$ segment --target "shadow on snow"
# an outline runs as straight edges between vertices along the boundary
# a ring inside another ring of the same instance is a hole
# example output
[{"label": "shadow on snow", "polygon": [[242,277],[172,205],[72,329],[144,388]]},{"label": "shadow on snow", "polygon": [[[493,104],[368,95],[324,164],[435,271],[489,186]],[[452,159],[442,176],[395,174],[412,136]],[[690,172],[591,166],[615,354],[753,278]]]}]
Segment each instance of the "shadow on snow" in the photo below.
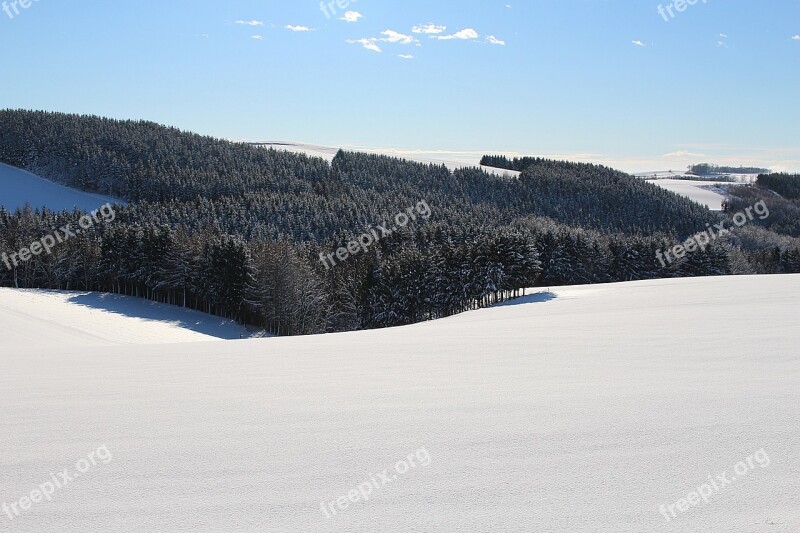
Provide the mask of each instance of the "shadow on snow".
[{"label": "shadow on snow", "polygon": [[511,306],[536,303],[548,302],[557,298],[557,294],[547,291],[537,293],[521,297],[494,305],[493,307]]},{"label": "shadow on snow", "polygon": [[242,334],[247,336],[245,328],[230,320],[187,309],[157,303],[141,299],[106,293],[83,293],[69,297],[68,302],[129,317],[162,322],[192,331],[221,339],[239,339]]}]

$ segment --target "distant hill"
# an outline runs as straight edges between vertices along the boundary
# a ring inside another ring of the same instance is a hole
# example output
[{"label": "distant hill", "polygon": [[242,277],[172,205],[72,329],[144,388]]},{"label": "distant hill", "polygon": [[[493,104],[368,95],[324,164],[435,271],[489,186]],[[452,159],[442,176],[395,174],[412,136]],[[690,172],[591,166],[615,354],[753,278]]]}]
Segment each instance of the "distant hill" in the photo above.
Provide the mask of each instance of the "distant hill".
[{"label": "distant hill", "polygon": [[[0,160],[71,187],[128,200],[113,221],[99,223],[52,251],[0,270],[0,285],[121,293],[183,306],[262,327],[276,334],[291,335],[404,325],[444,317],[514,297],[527,287],[738,273],[795,271],[796,261],[785,238],[776,254],[770,249],[768,270],[763,255],[744,256],[734,240],[714,242],[667,265],[657,259],[656,251],[667,250],[726,217],[689,200],[620,171],[603,166],[533,158],[518,163],[519,178],[493,175],[476,168],[449,169],[445,164],[424,164],[381,155],[341,151],[326,159],[201,136],[149,122],[43,112],[0,110]],[[61,225],[78,222],[79,213],[0,212],[0,252],[16,253]],[[750,240],[754,254],[776,241],[762,235]],[[399,223],[415,205],[420,218]]]}]

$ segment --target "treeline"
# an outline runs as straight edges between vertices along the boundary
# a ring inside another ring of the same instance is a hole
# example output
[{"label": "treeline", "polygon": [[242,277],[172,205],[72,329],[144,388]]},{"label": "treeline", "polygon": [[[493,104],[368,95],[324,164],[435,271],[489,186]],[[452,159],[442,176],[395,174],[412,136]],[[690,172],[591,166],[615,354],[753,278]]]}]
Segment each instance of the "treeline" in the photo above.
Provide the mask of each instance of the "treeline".
[{"label": "treeline", "polygon": [[722,174],[756,174],[767,173],[769,170],[755,167],[742,167],[720,166],[712,164],[704,163],[690,166],[689,171],[693,174],[703,176]]},{"label": "treeline", "polygon": [[763,174],[759,175],[756,184],[760,186],[771,190],[777,193],[783,197],[790,200],[796,200],[800,199],[800,175],[795,175],[783,173],[775,173],[771,174]]},{"label": "treeline", "polygon": [[[542,270],[532,238],[510,228],[490,233],[475,227],[455,234],[442,227],[396,231],[367,253],[353,258],[340,268],[327,269],[318,259],[323,248],[296,244],[287,240],[246,242],[240,238],[215,232],[190,232],[165,226],[118,223],[127,216],[120,207],[115,222],[103,221],[56,246],[51,254],[39,254],[24,262],[9,260],[10,269],[0,262],[0,283],[5,286],[111,292],[192,308],[268,329],[277,335],[296,335],[402,325],[445,316],[499,302],[520,294],[524,288],[534,286]],[[69,224],[76,228],[82,212],[56,213],[27,208],[11,214],[0,208],[0,246],[5,250],[22,249],[54,229]]]},{"label": "treeline", "polygon": [[[795,240],[763,228],[746,228],[734,236],[668,265],[659,264],[655,251],[672,247],[723,216],[653,185],[606,167],[527,158],[518,180],[495,177],[476,168],[455,170],[375,155],[341,152],[331,161],[208,138],[149,123],[29,111],[0,111],[0,160],[70,186],[116,196],[131,202],[125,207],[117,206],[113,223],[103,223],[9,271],[0,263],[0,285],[116,292],[189,307],[263,327],[276,334],[291,335],[402,325],[446,316],[513,297],[526,287],[733,273],[793,271]],[[0,251],[14,252],[69,222],[75,223],[80,214],[26,209],[12,213],[0,210]],[[432,217],[395,232],[331,269],[319,260],[374,226],[387,222],[423,199],[431,208]]]},{"label": "treeline", "polygon": [[[518,296],[524,287],[613,282],[672,277],[716,275],[757,272],[771,273],[800,272],[800,253],[768,249],[732,258],[730,246],[717,242],[668,266],[658,262],[655,251],[669,249],[676,243],[668,237],[631,237],[569,227],[548,219],[524,218],[496,232],[469,226],[452,231],[440,223],[397,232],[378,243],[367,253],[354,256],[342,265],[327,269],[318,259],[328,248],[281,241],[250,241],[216,232],[200,233],[166,227],[125,224],[125,208],[119,208],[117,221],[100,224],[57,246],[51,255],[39,255],[9,271],[0,265],[0,284],[7,286],[113,292],[195,309],[265,328],[278,335],[297,335],[403,325],[446,316]],[[0,246],[7,250],[24,247],[52,229],[69,223],[76,225],[81,213],[51,213],[26,209],[12,214],[0,209]]]},{"label": "treeline", "polygon": [[513,171],[522,172],[529,166],[537,161],[539,159],[531,157],[513,158],[509,159],[507,156],[491,155],[485,155],[481,158],[480,165],[495,168]]}]

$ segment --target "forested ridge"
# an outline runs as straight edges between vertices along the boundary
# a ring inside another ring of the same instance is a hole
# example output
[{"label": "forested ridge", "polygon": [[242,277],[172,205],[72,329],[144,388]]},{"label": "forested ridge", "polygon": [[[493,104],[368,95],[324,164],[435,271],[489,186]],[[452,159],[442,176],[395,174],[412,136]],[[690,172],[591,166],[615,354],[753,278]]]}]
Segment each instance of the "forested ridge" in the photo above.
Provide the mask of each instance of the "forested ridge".
[{"label": "forested ridge", "polygon": [[[795,243],[790,234],[778,235],[765,227],[748,229],[748,247],[722,240],[665,268],[655,258],[655,250],[668,248],[725,216],[618,171],[606,167],[529,158],[517,179],[493,176],[474,167],[452,171],[443,166],[420,164],[383,156],[340,151],[330,164],[325,160],[206,137],[150,123],[54,113],[0,110],[0,160],[63,184],[124,199],[129,206],[115,206],[116,217],[9,271],[0,265],[0,284],[8,286],[110,291],[191,307],[264,327],[277,334],[292,335],[400,325],[445,316],[512,297],[526,287],[745,272],[792,271]],[[80,217],[80,213],[54,213],[33,208],[13,213],[0,209],[0,251],[17,251],[53,229]],[[422,201],[430,205],[431,218],[409,224],[330,269],[319,259]]]}]

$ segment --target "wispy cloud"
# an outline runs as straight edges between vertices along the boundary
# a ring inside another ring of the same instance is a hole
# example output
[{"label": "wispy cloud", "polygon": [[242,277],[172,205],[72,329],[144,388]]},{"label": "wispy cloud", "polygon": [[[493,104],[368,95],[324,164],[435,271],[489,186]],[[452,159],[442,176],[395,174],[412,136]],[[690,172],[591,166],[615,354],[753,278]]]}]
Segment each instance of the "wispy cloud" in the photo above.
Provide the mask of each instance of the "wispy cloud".
[{"label": "wispy cloud", "polygon": [[361,39],[348,39],[346,42],[350,44],[361,44],[365,49],[376,52],[381,53],[382,51],[378,45],[375,38],[363,38]]},{"label": "wispy cloud", "polygon": [[263,40],[263,36],[261,35],[253,35],[252,34],[251,39],[258,40]]},{"label": "wispy cloud", "polygon": [[285,29],[295,32],[307,32],[315,30],[306,26],[300,25],[290,25],[285,25]]},{"label": "wispy cloud", "polygon": [[800,34],[799,34],[792,36],[792,40],[799,41],[800,41]]},{"label": "wispy cloud", "polygon": [[380,33],[385,37],[379,40],[390,43],[409,44],[418,43],[419,41],[415,38],[411,36],[400,33],[389,29]]},{"label": "wispy cloud", "polygon": [[[350,44],[361,44],[365,49],[377,52],[382,52],[379,42],[404,45],[415,44],[421,46],[419,40],[412,36],[403,34],[394,30],[388,29],[380,33],[383,37],[374,37],[358,39],[348,39],[346,42]],[[414,57],[405,57],[400,55],[406,59]]]},{"label": "wispy cloud", "polygon": [[428,24],[414,26],[412,29],[412,33],[421,34],[440,34],[446,31],[446,26],[442,26],[431,23],[426,23]]},{"label": "wispy cloud", "polygon": [[440,40],[470,40],[479,38],[478,32],[471,28],[467,28],[450,35],[432,35],[430,38]]},{"label": "wispy cloud", "polygon": [[662,157],[674,157],[678,158],[693,157],[705,157],[705,154],[699,153],[694,153],[689,151],[683,150],[679,150],[681,151],[676,151],[664,154]]},{"label": "wispy cloud", "polygon": [[631,42],[633,44],[640,47],[645,47],[646,45],[643,41],[639,40],[635,40]]},{"label": "wispy cloud", "polygon": [[397,56],[403,59],[409,60],[414,58],[414,56],[410,54],[401,54]]},{"label": "wispy cloud", "polygon": [[242,25],[257,26],[263,26],[263,21],[255,20],[248,21],[242,20],[238,20],[233,22],[236,24]]},{"label": "wispy cloud", "polygon": [[505,41],[498,39],[494,36],[490,35],[486,38],[486,42],[495,45],[505,46]]},{"label": "wispy cloud", "polygon": [[359,19],[364,18],[362,14],[356,11],[347,11],[339,20],[345,21],[349,23],[357,22]]}]

